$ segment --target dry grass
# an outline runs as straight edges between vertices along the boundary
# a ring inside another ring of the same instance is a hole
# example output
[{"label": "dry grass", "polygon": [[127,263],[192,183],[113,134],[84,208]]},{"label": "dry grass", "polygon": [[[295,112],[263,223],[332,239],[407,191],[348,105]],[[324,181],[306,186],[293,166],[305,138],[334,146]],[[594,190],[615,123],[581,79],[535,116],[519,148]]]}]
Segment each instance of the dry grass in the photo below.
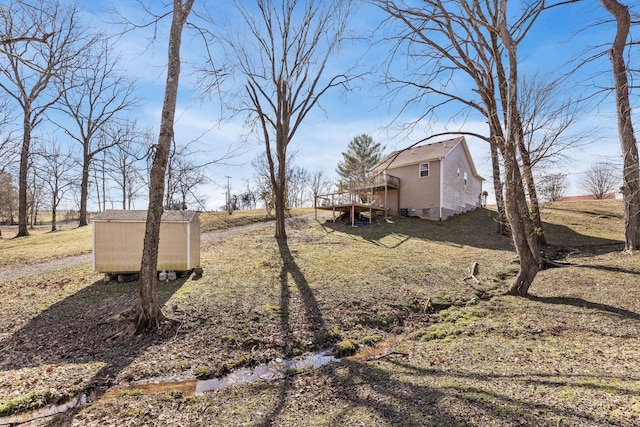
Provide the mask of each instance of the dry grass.
[{"label": "dry grass", "polygon": [[2,227],[2,239],[0,239],[0,269],[11,268],[17,268],[23,265],[58,258],[90,252],[92,247],[91,242],[91,227],[73,228],[67,225],[63,225],[58,232],[50,232],[50,226],[41,226],[29,230],[30,236],[15,238],[17,227]]},{"label": "dry grass", "polygon": [[[136,294],[135,283],[104,285],[87,267],[0,285],[0,342],[0,403],[50,390],[49,401],[86,391],[94,399],[92,404],[52,423],[62,425],[216,425],[297,426],[301,425],[462,426],[632,426],[640,423],[640,377],[636,374],[640,356],[640,265],[636,256],[621,256],[620,202],[606,202],[594,205],[558,204],[544,209],[551,249],[568,267],[542,271],[531,288],[531,299],[497,296],[488,301],[476,299],[476,291],[463,281],[473,261],[480,264],[480,288],[496,295],[505,288],[516,269],[509,239],[496,237],[493,212],[482,210],[439,223],[401,217],[366,227],[300,222],[288,228],[288,242],[275,242],[272,228],[212,241],[202,248],[203,276],[159,285],[159,300],[180,325],[155,336],[116,342],[104,341],[122,325],[100,325],[102,319],[129,306]],[[191,380],[195,374],[260,362],[349,341],[365,348],[387,337],[381,358],[355,358],[279,381],[263,381],[192,396],[178,392],[113,394],[99,400],[105,390],[128,381],[157,378]]]},{"label": "dry grass", "polygon": [[[273,212],[270,216],[264,209],[257,209],[253,210],[243,210],[235,211],[230,215],[225,211],[210,212],[200,215],[201,227],[203,231],[207,231],[218,230],[247,225],[259,222],[269,221],[274,219]],[[290,216],[298,216],[308,214],[313,212],[313,208],[293,208],[289,210]]]}]

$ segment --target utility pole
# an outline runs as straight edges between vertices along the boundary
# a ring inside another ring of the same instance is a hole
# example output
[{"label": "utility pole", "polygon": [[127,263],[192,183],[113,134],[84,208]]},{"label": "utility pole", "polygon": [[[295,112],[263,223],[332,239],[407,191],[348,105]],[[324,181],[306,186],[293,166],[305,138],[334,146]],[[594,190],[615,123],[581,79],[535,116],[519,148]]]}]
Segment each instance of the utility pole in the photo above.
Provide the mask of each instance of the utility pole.
[{"label": "utility pole", "polygon": [[230,188],[230,181],[231,177],[229,176],[225,176],[227,179],[227,199],[226,204],[227,202],[227,207],[229,215],[233,214],[232,213],[231,201]]}]

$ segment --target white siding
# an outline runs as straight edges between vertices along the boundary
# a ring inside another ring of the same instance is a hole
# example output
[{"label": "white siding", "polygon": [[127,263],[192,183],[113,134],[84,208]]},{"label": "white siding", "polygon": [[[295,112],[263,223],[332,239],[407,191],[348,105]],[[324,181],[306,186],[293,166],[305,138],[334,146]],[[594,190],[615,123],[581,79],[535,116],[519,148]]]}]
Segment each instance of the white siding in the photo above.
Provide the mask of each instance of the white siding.
[{"label": "white siding", "polygon": [[[482,183],[481,179],[473,174],[473,170],[470,164],[462,144],[458,144],[443,160],[443,209],[450,214],[465,212],[480,207],[480,194],[482,190]],[[465,186],[465,177],[467,178]]]}]

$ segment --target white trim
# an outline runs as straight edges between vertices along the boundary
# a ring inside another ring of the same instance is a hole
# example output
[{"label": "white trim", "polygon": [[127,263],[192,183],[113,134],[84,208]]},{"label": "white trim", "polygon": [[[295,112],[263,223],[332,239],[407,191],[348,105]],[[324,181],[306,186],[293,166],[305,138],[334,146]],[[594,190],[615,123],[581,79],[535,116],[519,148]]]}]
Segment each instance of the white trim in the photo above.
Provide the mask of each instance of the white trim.
[{"label": "white trim", "polygon": [[442,214],[444,194],[444,156],[439,162],[440,187],[439,189],[440,191],[439,216],[439,219],[442,220]]},{"label": "white trim", "polygon": [[192,268],[191,263],[191,257],[190,259],[191,253],[191,225],[192,224],[188,223],[186,224],[187,228],[187,237],[186,235],[187,243],[187,254],[186,252],[187,260],[187,270],[189,270]]},{"label": "white trim", "polygon": [[96,271],[96,262],[95,243],[95,237],[96,233],[95,232],[95,222],[92,222],[92,265],[93,271]]},{"label": "white trim", "polygon": [[[419,173],[419,178],[425,178],[430,176],[431,169],[430,166],[430,162],[426,161],[428,162],[423,162],[419,163],[419,169],[418,167]],[[422,173],[422,165],[426,165],[427,167],[426,169],[427,175],[423,176]]]}]

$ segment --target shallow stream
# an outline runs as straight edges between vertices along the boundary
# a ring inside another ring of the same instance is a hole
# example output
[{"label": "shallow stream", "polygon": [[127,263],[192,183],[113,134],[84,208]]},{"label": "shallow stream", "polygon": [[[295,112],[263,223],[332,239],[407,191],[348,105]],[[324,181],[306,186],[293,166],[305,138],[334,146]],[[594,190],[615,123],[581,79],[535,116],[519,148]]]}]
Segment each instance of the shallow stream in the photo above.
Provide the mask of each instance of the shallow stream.
[{"label": "shallow stream", "polygon": [[[154,394],[178,391],[184,396],[217,390],[230,386],[242,384],[258,380],[275,380],[285,378],[286,376],[318,368],[338,359],[332,355],[331,350],[325,350],[320,352],[313,353],[301,359],[279,359],[251,368],[244,368],[233,372],[221,378],[204,380],[166,381],[161,382],[157,381],[136,382],[125,386],[117,386],[112,388],[105,394],[104,398],[116,397],[121,393],[130,390],[138,390],[144,394]],[[34,420],[53,416],[73,408],[87,404],[87,398],[84,394],[63,404],[57,405],[52,405],[30,412],[0,418],[0,426],[21,424],[30,422]]]}]

